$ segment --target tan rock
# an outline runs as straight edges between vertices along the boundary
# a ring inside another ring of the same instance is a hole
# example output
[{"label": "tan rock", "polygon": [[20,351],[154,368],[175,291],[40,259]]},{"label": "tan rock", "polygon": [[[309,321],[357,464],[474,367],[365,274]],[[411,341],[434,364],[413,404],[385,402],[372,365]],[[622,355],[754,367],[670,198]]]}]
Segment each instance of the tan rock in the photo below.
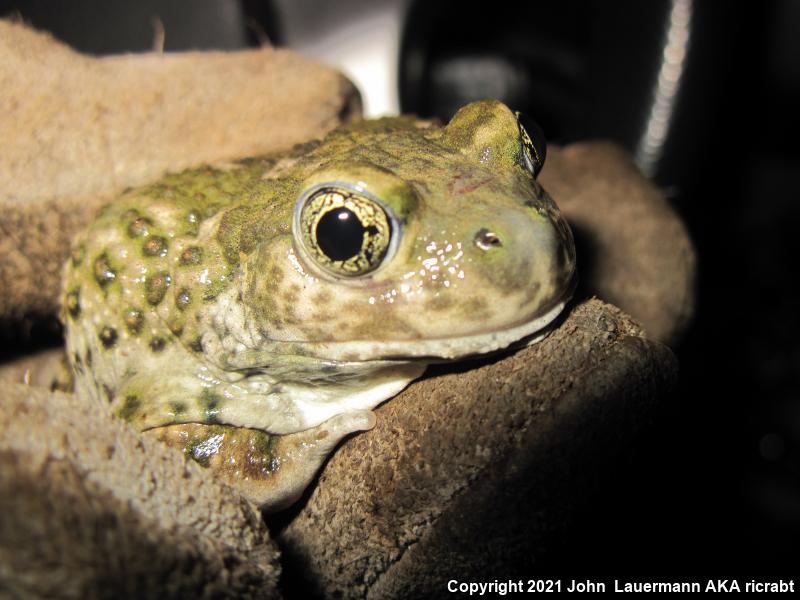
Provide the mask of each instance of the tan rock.
[{"label": "tan rock", "polygon": [[0,405],[0,507],[0,586],[13,597],[217,597],[278,597],[277,583],[280,572],[277,552],[256,508],[231,489],[219,484],[198,465],[156,443],[149,443],[110,413],[72,395],[48,392],[41,388],[4,383]]},{"label": "tan rock", "polygon": [[307,500],[280,535],[287,585],[304,587],[325,597],[364,598],[417,598],[448,597],[447,580],[488,581],[535,573],[533,567],[556,542],[552,534],[565,530],[573,510],[592,493],[623,448],[652,417],[655,408],[675,381],[677,363],[669,349],[644,337],[642,330],[618,309],[593,299],[574,308],[564,322],[544,341],[503,358],[491,358],[458,367],[441,368],[380,407],[376,429],[348,440],[333,456]]},{"label": "tan rock", "polygon": [[56,314],[60,270],[75,232],[84,227],[100,205],[124,188],[152,181],[164,173],[204,163],[233,159],[278,150],[322,135],[343,121],[360,116],[360,100],[354,87],[337,71],[284,50],[265,49],[235,52],[196,52],[169,54],[142,54],[97,58],[80,55],[49,37],[16,23],[0,20],[0,137],[4,141],[0,159],[0,301],[0,319],[17,320],[27,314],[43,315]]}]

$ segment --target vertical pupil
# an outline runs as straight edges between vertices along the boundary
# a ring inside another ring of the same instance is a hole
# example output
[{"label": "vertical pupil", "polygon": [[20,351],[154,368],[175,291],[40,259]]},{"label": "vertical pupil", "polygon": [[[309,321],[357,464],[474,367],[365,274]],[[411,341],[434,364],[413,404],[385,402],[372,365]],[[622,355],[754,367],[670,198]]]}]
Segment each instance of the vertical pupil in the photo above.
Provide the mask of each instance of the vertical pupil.
[{"label": "vertical pupil", "polygon": [[326,213],[318,222],[315,233],[317,244],[322,252],[333,261],[343,261],[357,255],[360,251],[363,244],[365,229],[358,217],[350,209],[339,207]]}]

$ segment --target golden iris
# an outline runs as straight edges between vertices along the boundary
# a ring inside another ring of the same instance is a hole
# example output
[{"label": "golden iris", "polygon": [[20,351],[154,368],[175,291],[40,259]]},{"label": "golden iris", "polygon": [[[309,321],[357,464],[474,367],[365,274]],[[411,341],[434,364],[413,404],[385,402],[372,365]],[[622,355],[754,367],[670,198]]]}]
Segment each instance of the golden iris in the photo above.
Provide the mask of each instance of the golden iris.
[{"label": "golden iris", "polygon": [[311,194],[304,202],[299,215],[300,234],[304,245],[311,257],[321,267],[332,274],[352,277],[361,276],[374,270],[382,263],[390,244],[392,233],[391,221],[382,206],[371,198],[351,190],[339,187],[324,187]]},{"label": "golden iris", "polygon": [[536,177],[541,170],[544,164],[546,156],[546,143],[544,135],[538,124],[531,118],[525,114],[520,112],[515,112],[520,135],[523,157],[523,161],[527,169]]}]

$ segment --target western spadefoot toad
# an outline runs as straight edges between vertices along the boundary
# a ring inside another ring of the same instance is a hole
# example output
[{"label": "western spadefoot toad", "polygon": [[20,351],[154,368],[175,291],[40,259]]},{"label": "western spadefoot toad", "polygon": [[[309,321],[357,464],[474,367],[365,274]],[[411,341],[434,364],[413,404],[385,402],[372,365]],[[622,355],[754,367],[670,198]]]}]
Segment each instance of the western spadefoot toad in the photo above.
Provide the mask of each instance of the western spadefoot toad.
[{"label": "western spadefoot toad", "polygon": [[127,193],[106,208],[75,243],[65,271],[64,304],[68,352],[75,373],[76,391],[110,408],[135,427],[178,446],[228,479],[237,480],[252,498],[269,508],[283,507],[303,491],[325,457],[345,435],[374,426],[374,408],[421,374],[427,363],[494,351],[521,340],[536,339],[562,310],[571,293],[575,269],[574,244],[568,227],[535,178],[544,161],[543,140],[524,118],[497,101],[467,104],[444,128],[401,117],[351,124],[280,156],[269,156],[189,170]]}]

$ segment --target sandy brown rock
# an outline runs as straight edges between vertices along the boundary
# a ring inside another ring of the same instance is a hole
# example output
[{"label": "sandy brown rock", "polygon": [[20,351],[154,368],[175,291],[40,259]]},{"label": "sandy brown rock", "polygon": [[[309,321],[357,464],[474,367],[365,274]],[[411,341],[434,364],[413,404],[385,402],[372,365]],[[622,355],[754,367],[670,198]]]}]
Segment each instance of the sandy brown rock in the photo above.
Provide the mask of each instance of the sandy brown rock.
[{"label": "sandy brown rock", "polygon": [[474,581],[514,578],[529,573],[555,542],[552,533],[563,531],[573,509],[590,496],[597,481],[613,466],[614,458],[642,427],[674,381],[677,362],[667,348],[644,338],[641,329],[616,308],[593,299],[574,308],[564,323],[541,343],[473,369],[450,372],[446,369],[415,384],[379,409],[376,430],[351,438],[332,458],[307,502],[279,537],[290,582],[325,597],[377,598],[447,597],[446,582],[450,579]]},{"label": "sandy brown rock", "polygon": [[152,181],[164,173],[199,164],[254,155],[287,147],[320,136],[343,121],[358,117],[361,105],[355,88],[337,71],[283,50],[269,49],[234,52],[155,53],[98,58],[81,55],[43,34],[11,22],[0,20],[0,129],[3,146],[0,156],[0,301],[0,319],[17,319],[26,314],[52,314],[57,310],[58,276],[71,238],[94,213],[99,205],[126,187]]},{"label": "sandy brown rock", "polygon": [[259,597],[278,597],[279,558],[256,509],[233,491],[218,484],[202,468],[158,444],[147,442],[103,409],[72,396],[32,387],[3,383],[0,418],[0,515],[0,589],[14,597]]},{"label": "sandy brown rock", "polygon": [[618,146],[602,142],[575,144],[550,152],[540,180],[559,205],[574,231],[578,245],[578,268],[582,289],[620,307],[642,324],[650,338],[669,344],[677,343],[693,315],[694,307],[696,265],[694,251],[686,228],[665,197],[635,166],[630,155]]},{"label": "sandy brown rock", "polygon": [[15,202],[34,202],[50,198],[114,193],[125,187],[152,180],[164,172],[235,157],[250,156],[315,138],[359,112],[358,97],[352,85],[339,72],[285,50],[266,48],[233,52],[146,53],[98,58],[81,55],[46,35],[7,21],[0,21],[0,128],[4,132],[0,168],[0,199]]}]

